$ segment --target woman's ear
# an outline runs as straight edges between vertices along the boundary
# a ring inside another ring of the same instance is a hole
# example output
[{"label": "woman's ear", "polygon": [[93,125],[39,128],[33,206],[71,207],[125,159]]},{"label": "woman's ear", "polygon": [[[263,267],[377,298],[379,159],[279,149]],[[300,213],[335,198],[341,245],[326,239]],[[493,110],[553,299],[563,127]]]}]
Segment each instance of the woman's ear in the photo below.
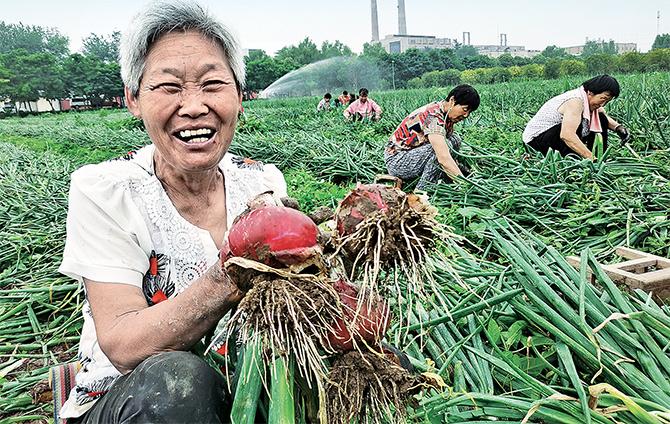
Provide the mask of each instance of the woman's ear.
[{"label": "woman's ear", "polygon": [[126,100],[126,104],[128,109],[132,115],[141,120],[141,116],[138,99],[134,96],[128,87],[124,87],[124,93]]}]

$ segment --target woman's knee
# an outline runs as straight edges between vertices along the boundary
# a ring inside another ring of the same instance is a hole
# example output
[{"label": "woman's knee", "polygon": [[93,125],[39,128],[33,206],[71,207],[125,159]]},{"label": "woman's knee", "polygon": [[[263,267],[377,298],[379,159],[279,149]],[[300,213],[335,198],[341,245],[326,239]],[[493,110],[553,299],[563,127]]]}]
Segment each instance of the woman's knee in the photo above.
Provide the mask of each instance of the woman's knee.
[{"label": "woman's knee", "polygon": [[180,399],[199,398],[208,393],[218,392],[223,386],[221,376],[201,358],[187,352],[165,352],[153,356],[142,362],[134,372],[141,373],[145,382],[154,386],[161,393],[161,397],[165,396],[176,401]]}]

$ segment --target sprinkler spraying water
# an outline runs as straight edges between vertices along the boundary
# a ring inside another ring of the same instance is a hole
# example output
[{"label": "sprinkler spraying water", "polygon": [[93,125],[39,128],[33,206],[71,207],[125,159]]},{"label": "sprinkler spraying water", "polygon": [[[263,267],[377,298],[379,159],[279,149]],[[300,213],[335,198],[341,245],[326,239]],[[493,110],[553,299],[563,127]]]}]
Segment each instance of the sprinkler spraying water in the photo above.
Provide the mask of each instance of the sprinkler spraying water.
[{"label": "sprinkler spraying water", "polygon": [[374,90],[382,88],[383,82],[378,66],[372,60],[355,56],[335,57],[306,65],[283,76],[269,86],[260,93],[259,98],[286,97],[294,97],[320,95],[327,91],[336,92],[342,90],[348,90],[357,89],[364,86]]}]

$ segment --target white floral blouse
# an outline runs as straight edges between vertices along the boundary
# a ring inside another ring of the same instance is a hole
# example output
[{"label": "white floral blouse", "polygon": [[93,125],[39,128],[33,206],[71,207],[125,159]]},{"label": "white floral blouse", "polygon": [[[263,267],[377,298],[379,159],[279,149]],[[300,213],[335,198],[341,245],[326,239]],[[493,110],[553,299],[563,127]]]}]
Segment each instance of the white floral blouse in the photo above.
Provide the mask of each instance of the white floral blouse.
[{"label": "white floral blouse", "polygon": [[[59,271],[81,282],[84,278],[104,282],[121,282],[141,288],[150,306],[180,293],[199,277],[217,260],[218,250],[208,231],[197,227],[185,220],[174,207],[156,176],[153,167],[154,145],[149,145],[120,159],[84,166],[72,174],[67,222],[67,234],[63,260]],[[103,395],[121,374],[100,349],[89,304],[85,302],[83,306],[84,323],[80,341],[79,358],[82,367],[76,377],[76,384],[61,412],[63,418],[80,417]],[[247,201],[259,194],[271,190],[280,196],[286,196],[286,185],[283,175],[275,166],[226,154],[219,166],[225,177],[225,184],[228,228],[239,214],[245,210]]]}]

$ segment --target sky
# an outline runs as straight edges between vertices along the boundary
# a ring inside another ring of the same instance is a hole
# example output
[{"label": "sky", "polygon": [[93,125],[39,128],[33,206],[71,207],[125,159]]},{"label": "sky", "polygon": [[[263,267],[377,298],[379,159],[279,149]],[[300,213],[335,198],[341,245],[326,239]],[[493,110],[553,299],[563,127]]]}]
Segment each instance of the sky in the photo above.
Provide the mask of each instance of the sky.
[{"label": "sky", "polygon": [[[564,47],[584,44],[586,40],[602,39],[637,43],[638,51],[644,52],[649,50],[657,33],[657,12],[660,12],[660,33],[670,33],[670,0],[613,0],[599,1],[577,0],[508,0],[504,1],[486,0],[459,1],[439,0],[405,0],[407,29],[408,34],[427,35],[462,40],[462,31],[470,31],[471,44],[499,44],[499,33],[507,33],[507,45],[522,45],[529,49],[543,50],[548,44]],[[339,40],[356,52],[360,52],[364,43],[371,39],[370,0],[303,0],[283,1],[261,0],[200,0],[200,2],[231,28],[238,37],[243,48],[264,50],[271,55],[284,46],[295,45],[308,36],[319,46],[324,40]],[[105,36],[116,30],[123,31],[132,17],[148,0],[23,0],[0,0],[0,20],[6,23],[19,23],[57,28],[60,33],[69,37],[71,52],[80,51],[82,39],[92,33]],[[377,0],[380,38],[397,32],[397,0]]]}]

